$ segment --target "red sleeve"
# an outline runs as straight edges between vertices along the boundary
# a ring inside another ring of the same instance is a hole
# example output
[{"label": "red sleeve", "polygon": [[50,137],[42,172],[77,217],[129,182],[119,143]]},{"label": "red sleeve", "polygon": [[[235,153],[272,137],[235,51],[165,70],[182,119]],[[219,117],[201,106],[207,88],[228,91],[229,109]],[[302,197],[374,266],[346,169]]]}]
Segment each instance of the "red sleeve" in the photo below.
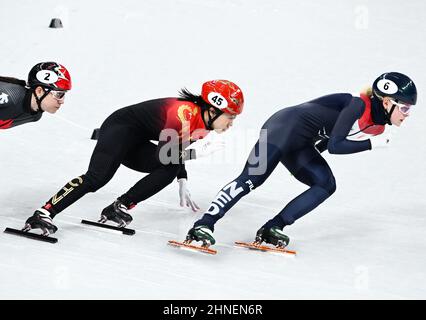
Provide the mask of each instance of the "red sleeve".
[{"label": "red sleeve", "polygon": [[13,122],[13,120],[11,119],[7,120],[0,120],[0,129],[7,129],[11,127]]}]

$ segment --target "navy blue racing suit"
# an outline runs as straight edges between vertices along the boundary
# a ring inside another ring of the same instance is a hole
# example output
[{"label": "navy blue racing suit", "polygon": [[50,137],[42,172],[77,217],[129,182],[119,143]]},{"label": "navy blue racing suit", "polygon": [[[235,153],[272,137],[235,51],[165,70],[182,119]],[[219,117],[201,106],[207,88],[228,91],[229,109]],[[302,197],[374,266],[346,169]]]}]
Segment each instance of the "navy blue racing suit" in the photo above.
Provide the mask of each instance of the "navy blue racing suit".
[{"label": "navy blue racing suit", "polygon": [[320,153],[326,149],[332,154],[347,154],[360,152],[371,149],[371,143],[369,137],[383,133],[387,119],[381,102],[376,98],[364,96],[356,97],[346,93],[339,93],[321,97],[299,105],[282,109],[271,116],[264,124],[260,133],[260,138],[254,146],[240,175],[221,189],[201,219],[195,222],[194,226],[205,225],[214,231],[214,225],[231,207],[252,190],[263,184],[279,163],[283,164],[297,180],[309,186],[307,190],[288,203],[276,216],[263,225],[267,228],[275,226],[281,228],[290,225],[315,208],[333,194],[336,189],[336,183],[332,171]]}]

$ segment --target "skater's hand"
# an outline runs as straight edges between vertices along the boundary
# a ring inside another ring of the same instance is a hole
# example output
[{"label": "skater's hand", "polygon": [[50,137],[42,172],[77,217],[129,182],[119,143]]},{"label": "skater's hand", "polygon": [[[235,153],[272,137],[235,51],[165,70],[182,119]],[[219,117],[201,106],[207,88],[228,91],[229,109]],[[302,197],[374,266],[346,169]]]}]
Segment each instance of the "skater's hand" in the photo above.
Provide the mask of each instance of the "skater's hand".
[{"label": "skater's hand", "polygon": [[224,149],[225,145],[225,142],[220,140],[212,140],[204,142],[203,142],[195,149],[196,151],[196,158],[205,157],[210,155],[220,150]]},{"label": "skater's hand", "polygon": [[390,146],[391,138],[392,138],[390,133],[374,136],[370,138],[371,148],[373,150],[379,148],[386,148]]},{"label": "skater's hand", "polygon": [[187,187],[187,179],[183,178],[179,179],[178,180],[179,186],[180,206],[183,207],[189,207],[195,212],[197,212],[200,208],[192,199],[189,191]]}]

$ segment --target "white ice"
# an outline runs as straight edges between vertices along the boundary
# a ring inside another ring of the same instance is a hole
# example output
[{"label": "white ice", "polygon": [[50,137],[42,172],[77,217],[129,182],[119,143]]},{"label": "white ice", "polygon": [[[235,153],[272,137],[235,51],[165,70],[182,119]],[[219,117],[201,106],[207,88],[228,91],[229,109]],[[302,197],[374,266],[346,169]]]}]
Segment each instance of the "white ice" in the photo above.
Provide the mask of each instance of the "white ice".
[{"label": "white ice", "polygon": [[[222,137],[227,143],[227,151],[215,155],[212,160],[188,163],[190,191],[204,210],[221,187],[237,176],[263,122],[275,111],[326,94],[338,92],[357,93],[384,71],[400,71],[413,77],[419,90],[418,107],[395,133],[392,148],[346,156],[324,155],[334,172],[339,189],[329,200],[285,230],[291,238],[291,248],[299,252],[295,258],[234,248],[233,241],[252,240],[257,229],[306,188],[289,175],[280,165],[266,183],[243,199],[216,225],[217,255],[212,256],[176,249],[165,244],[171,239],[182,240],[194,221],[201,216],[181,209],[178,204],[178,184],[174,183],[133,210],[135,235],[127,236],[81,225],[81,218],[96,220],[101,210],[144,175],[121,168],[109,184],[97,192],[86,196],[56,217],[58,243],[54,245],[0,233],[0,299],[408,299],[426,299],[425,191],[426,119],[426,67],[425,60],[426,2],[419,0],[336,1],[173,0],[115,1],[2,1],[0,25],[0,74],[25,78],[30,68],[39,61],[54,60],[67,66],[73,77],[73,88],[61,110],[54,116],[46,114],[41,121],[0,132],[0,166],[1,170],[0,227],[20,228],[30,215],[71,179],[85,172],[95,143],[89,136],[108,115],[119,108],[153,98],[175,96],[182,86],[199,93],[203,81],[218,78],[230,79],[240,85],[246,96],[245,112],[235,121],[233,129]],[[62,18],[64,29],[49,29],[49,21],[55,17]]]}]

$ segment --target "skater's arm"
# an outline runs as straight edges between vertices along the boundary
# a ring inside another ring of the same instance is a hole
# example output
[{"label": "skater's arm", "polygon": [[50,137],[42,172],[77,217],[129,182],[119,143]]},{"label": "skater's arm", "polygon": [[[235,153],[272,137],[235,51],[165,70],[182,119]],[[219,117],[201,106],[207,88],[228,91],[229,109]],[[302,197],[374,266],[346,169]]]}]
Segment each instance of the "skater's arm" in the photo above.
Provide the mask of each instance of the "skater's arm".
[{"label": "skater's arm", "polygon": [[170,141],[160,141],[157,146],[156,155],[157,160],[164,165],[173,164],[182,164],[188,160],[195,159],[195,150],[192,149],[184,150],[181,144],[177,143],[177,144]]},{"label": "skater's arm", "polygon": [[4,104],[0,104],[0,129],[6,129],[11,127],[13,123],[13,117],[11,117],[11,107],[9,103],[2,103]]},{"label": "skater's arm", "polygon": [[5,129],[12,128],[10,127],[17,125],[15,124],[16,116],[16,110],[15,106],[11,100],[7,100],[9,101],[0,105],[0,129]]},{"label": "skater's arm", "polygon": [[362,115],[365,109],[365,104],[359,97],[353,97],[342,110],[338,118],[330,135],[327,147],[330,154],[348,154],[360,152],[368,150],[371,148],[370,142],[368,140],[364,141],[352,141],[346,139],[353,125]]},{"label": "skater's arm", "polygon": [[185,164],[181,164],[178,172],[177,177],[178,180],[183,178],[187,180],[188,179],[187,172],[185,166]]},{"label": "skater's arm", "polygon": [[2,96],[2,94],[0,91],[0,120],[5,120],[6,118],[10,118],[14,116],[16,112],[16,107],[11,98],[5,95]]}]

